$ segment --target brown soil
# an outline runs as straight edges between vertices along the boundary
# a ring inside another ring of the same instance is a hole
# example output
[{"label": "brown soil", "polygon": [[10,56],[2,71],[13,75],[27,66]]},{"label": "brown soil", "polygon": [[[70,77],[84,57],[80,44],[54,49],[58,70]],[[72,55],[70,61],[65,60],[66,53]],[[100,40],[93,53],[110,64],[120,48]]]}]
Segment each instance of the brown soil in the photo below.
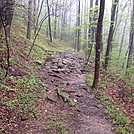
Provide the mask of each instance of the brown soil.
[{"label": "brown soil", "polygon": [[[54,59],[50,59],[46,62],[46,66],[39,70],[39,74],[42,78],[43,82],[47,84],[47,93],[48,99],[46,100],[42,98],[40,101],[41,116],[37,119],[33,119],[21,122],[20,129],[18,133],[19,134],[67,134],[65,133],[72,134],[114,134],[112,125],[111,120],[105,113],[104,110],[99,102],[99,101],[92,92],[88,89],[85,78],[86,76],[86,72],[84,69],[83,58],[80,57],[75,54],[69,53],[57,53]],[[63,91],[67,93],[68,93],[68,97],[73,99],[77,104],[77,108],[73,107],[70,107],[68,103],[63,101],[62,97],[57,94],[57,88],[59,88]],[[62,128],[66,127],[65,130]]]}]

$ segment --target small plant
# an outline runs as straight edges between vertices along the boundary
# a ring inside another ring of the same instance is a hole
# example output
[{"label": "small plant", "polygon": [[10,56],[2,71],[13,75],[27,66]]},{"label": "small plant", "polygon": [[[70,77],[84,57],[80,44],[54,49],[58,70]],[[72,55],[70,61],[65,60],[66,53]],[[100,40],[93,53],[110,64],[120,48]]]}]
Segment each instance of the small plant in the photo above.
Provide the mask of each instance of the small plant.
[{"label": "small plant", "polygon": [[68,102],[69,106],[72,107],[77,107],[76,102],[74,101],[77,101],[69,97],[69,94],[67,92],[63,91],[59,88],[57,89],[56,89],[59,96],[61,96],[64,102]]},{"label": "small plant", "polygon": [[8,100],[10,101],[5,101],[3,100],[2,104],[7,106],[8,108],[12,109],[17,107],[19,103],[19,101],[16,97],[16,99]]},{"label": "small plant", "polygon": [[63,134],[69,134],[69,130],[67,128],[66,124],[65,124],[62,122],[47,122],[47,124],[45,128],[44,127],[45,131],[46,131],[51,129],[51,132],[55,132],[57,129],[58,133]]},{"label": "small plant", "polygon": [[89,87],[91,87],[93,83],[93,75],[89,74],[91,75],[87,74],[86,77],[87,83]]},{"label": "small plant", "polygon": [[59,114],[53,114],[49,116],[50,119],[59,120],[65,120],[67,117],[67,113],[68,112],[64,111]]},{"label": "small plant", "polygon": [[116,125],[116,131],[122,134],[131,134],[132,130],[131,127],[131,123],[132,123],[131,119],[124,114],[121,110],[114,102],[110,100],[108,96],[107,97],[106,93],[104,93],[100,92],[100,99],[106,106],[106,113],[113,118],[113,124]]}]

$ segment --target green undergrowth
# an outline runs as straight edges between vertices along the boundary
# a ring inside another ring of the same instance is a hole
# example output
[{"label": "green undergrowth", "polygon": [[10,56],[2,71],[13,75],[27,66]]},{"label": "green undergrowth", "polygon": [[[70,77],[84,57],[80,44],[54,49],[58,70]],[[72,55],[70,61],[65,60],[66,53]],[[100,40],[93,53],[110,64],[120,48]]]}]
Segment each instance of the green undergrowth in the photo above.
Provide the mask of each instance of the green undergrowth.
[{"label": "green undergrowth", "polygon": [[[10,115],[7,115],[3,114],[1,118],[3,123],[0,128],[0,132],[8,132],[12,131],[13,128],[11,127],[13,123],[17,123],[19,119],[20,120],[23,121],[28,120],[31,118],[37,118],[40,114],[40,110],[38,107],[39,102],[40,98],[44,98],[45,100],[46,92],[46,85],[38,78],[32,74],[31,75],[27,75],[22,77],[17,78],[12,76],[8,76],[7,78],[3,80],[1,85],[0,86],[0,92],[2,96],[0,103],[2,106],[2,110],[5,106],[8,111],[8,114]],[[13,86],[10,85],[15,85]],[[7,95],[4,95],[5,94]],[[8,119],[7,117],[8,116]]]},{"label": "green undergrowth", "polygon": [[[12,31],[11,37],[10,48],[12,48],[11,50],[10,65],[9,74],[5,79],[5,73],[6,69],[0,68],[0,91],[1,97],[0,102],[1,108],[2,110],[6,108],[7,112],[0,115],[0,125],[1,123],[0,129],[0,133],[7,133],[13,131],[13,124],[17,124],[19,126],[18,122],[28,120],[32,118],[38,118],[39,115],[40,117],[41,112],[38,106],[41,100],[47,99],[46,91],[47,87],[45,83],[43,83],[41,74],[40,76],[38,72],[43,66],[44,68],[47,58],[51,58],[50,59],[54,58],[54,54],[57,52],[72,51],[72,47],[67,44],[63,42],[58,40],[54,40],[53,44],[49,42],[48,39],[40,38],[37,39],[30,55],[28,56],[30,49],[32,45],[33,39],[31,40],[26,39],[23,35],[17,34],[13,32]],[[68,134],[66,126],[63,124],[58,123],[52,124],[50,122],[49,126],[56,127],[61,130],[62,134]],[[6,60],[3,55],[4,60],[1,64],[6,65]],[[6,48],[3,48],[2,52],[6,52]],[[49,51],[44,51],[47,50]]]},{"label": "green undergrowth", "polygon": [[106,112],[109,116],[113,118],[113,124],[114,124],[116,128],[116,132],[118,133],[125,134],[133,134],[134,132],[133,128],[132,127],[132,121],[127,115],[123,113],[120,107],[113,101],[108,97],[106,93],[102,92],[100,92],[100,99],[102,103],[103,101],[103,105],[104,104],[106,108]]},{"label": "green undergrowth", "polygon": [[86,78],[87,84],[90,88],[91,87],[93,83],[93,74],[86,74]]},{"label": "green undergrowth", "polygon": [[[48,38],[44,38],[44,35],[40,34],[40,35],[37,39],[35,43],[36,47],[39,47],[37,46],[41,47],[46,50],[50,50],[59,52],[72,51],[73,51],[73,49],[71,45],[62,41],[57,39],[53,40],[53,42],[51,43]],[[33,39],[29,40],[24,36],[23,35],[19,35],[19,39],[20,38],[23,40],[28,42],[32,44],[34,39],[34,36]]]},{"label": "green undergrowth", "polygon": [[77,101],[69,97],[69,94],[67,92],[63,91],[59,88],[57,90],[58,95],[62,97],[63,101],[68,103],[70,107],[77,107],[76,103],[74,102]]},{"label": "green undergrowth", "polygon": [[49,115],[48,119],[49,119],[46,123],[44,128],[44,132],[48,134],[53,133],[68,134],[74,134],[73,130],[71,130],[67,124],[66,120],[69,113],[66,111],[61,111],[61,113]]},{"label": "green undergrowth", "polygon": [[[18,39],[15,40],[14,41],[14,52],[11,58],[10,59],[10,64],[11,68],[9,71],[9,75],[5,78],[5,70],[1,68],[0,69],[0,92],[1,96],[0,100],[1,110],[3,110],[7,112],[2,112],[2,114],[0,114],[0,125],[1,123],[0,129],[0,133],[9,133],[14,130],[13,129],[13,125],[15,124],[19,125],[18,122],[28,120],[32,118],[37,118],[41,115],[40,109],[38,106],[41,100],[47,99],[46,98],[46,84],[42,82],[41,76],[38,74],[38,70],[45,64],[45,56],[43,50],[39,49],[38,47],[33,49],[32,53],[31,53],[30,57],[26,57],[29,50],[29,48],[22,43],[22,45],[18,46]],[[33,61],[39,60],[43,63],[41,65],[35,62]],[[4,63],[2,64],[6,64],[6,62]],[[10,73],[13,73],[13,75],[11,74]]]},{"label": "green undergrowth", "polygon": [[[128,56],[125,56],[125,52],[122,52],[120,56],[119,57],[119,53],[118,48],[113,48],[112,51],[111,56],[109,60],[108,68],[107,72],[115,76],[117,80],[118,79],[122,80],[126,83],[125,84],[131,87],[134,87],[134,80],[133,82],[134,76],[134,70],[133,63],[132,61],[132,66],[130,68],[126,69],[127,64],[127,60]],[[101,56],[101,63],[105,64],[104,63],[105,55],[104,51]]]},{"label": "green undergrowth", "polygon": [[[0,101],[1,106],[2,104],[2,109],[6,108],[8,111],[8,115],[4,114],[1,115],[1,119],[2,123],[0,127],[0,132],[5,132],[3,133],[10,132],[11,132],[13,128],[12,129],[12,124],[16,124],[19,120],[23,121],[28,120],[32,118],[39,118],[37,117],[41,115],[40,110],[38,106],[40,98],[44,98],[45,100],[46,92],[46,85],[39,80],[38,78],[31,76],[25,76],[17,79],[11,76],[6,78],[5,83],[3,82],[4,83],[0,85],[0,91],[3,95]],[[6,85],[9,83],[10,80],[10,83],[15,84],[15,87],[11,87],[10,85]],[[7,95],[4,95],[5,94]]]},{"label": "green undergrowth", "polygon": [[[100,102],[102,103],[105,108],[105,112],[111,117],[112,117],[114,126],[115,126],[116,130],[117,133],[122,134],[134,134],[134,130],[133,126],[132,121],[127,115],[123,113],[121,108],[112,100],[110,98],[104,91],[100,91],[99,89],[95,89],[93,90],[92,88],[92,90],[95,94],[99,94]],[[90,88],[92,84],[92,79],[93,79],[92,75],[87,75],[87,83]]]}]

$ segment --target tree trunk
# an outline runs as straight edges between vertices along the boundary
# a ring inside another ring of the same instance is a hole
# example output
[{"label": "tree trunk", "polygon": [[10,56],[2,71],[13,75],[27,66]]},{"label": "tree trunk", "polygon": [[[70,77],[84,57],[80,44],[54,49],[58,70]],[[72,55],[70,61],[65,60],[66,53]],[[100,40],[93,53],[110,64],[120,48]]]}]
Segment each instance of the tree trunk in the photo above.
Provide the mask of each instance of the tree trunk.
[{"label": "tree trunk", "polygon": [[55,3],[55,14],[54,27],[54,37],[56,40],[57,34],[57,3]]},{"label": "tree trunk", "polygon": [[[88,63],[91,53],[93,45],[94,39],[92,38],[94,38],[93,34],[94,34],[92,25],[90,25],[88,31],[88,55],[86,63],[87,62]],[[90,0],[90,5],[89,18],[89,23],[92,24],[93,22],[93,0]]]},{"label": "tree trunk", "polygon": [[67,4],[66,6],[67,0],[65,0],[63,4],[62,18],[61,21],[61,31],[60,40],[63,40],[65,36],[64,33],[65,35],[65,28],[66,24],[65,26],[66,22],[66,8]]},{"label": "tree trunk", "polygon": [[15,3],[14,0],[8,0],[6,1],[0,1],[0,31],[3,27],[3,29],[5,36],[4,35],[6,46],[6,58],[5,56],[7,63],[6,71],[5,78],[8,74],[8,72],[10,64],[10,48],[9,44],[10,38],[10,29],[12,21],[13,14],[14,10],[14,8],[13,8]]},{"label": "tree trunk", "polygon": [[32,14],[32,0],[29,0],[28,3],[28,20],[27,29],[27,33],[26,38],[29,39],[31,38],[31,28]]},{"label": "tree trunk", "polygon": [[102,30],[103,20],[104,14],[105,4],[105,0],[100,0],[100,10],[99,8],[100,12],[99,10],[99,15],[97,27],[96,42],[96,49],[95,64],[95,72],[93,86],[91,87],[95,88],[98,88],[99,79],[99,75],[100,61],[100,47],[102,43]]},{"label": "tree trunk", "polygon": [[[80,28],[79,28],[77,30],[77,51],[80,51],[80,32],[81,32]],[[78,28],[80,25],[80,0],[78,2],[78,15],[77,13],[78,17],[77,15],[77,20]]]},{"label": "tree trunk", "polygon": [[120,58],[121,53],[123,45],[125,33],[127,24],[128,16],[127,16],[125,20],[125,24],[123,30],[121,41],[121,42],[119,50],[119,56],[118,57]]},{"label": "tree trunk", "polygon": [[131,20],[130,34],[129,40],[129,44],[128,55],[127,64],[127,68],[126,66],[127,69],[131,67],[134,63],[133,64],[134,58],[134,1],[133,3],[133,8]]},{"label": "tree trunk", "polygon": [[105,57],[105,63],[104,68],[107,70],[109,59],[110,55],[110,51],[112,47],[112,43],[114,31],[114,26],[115,16],[116,10],[119,0],[114,0],[114,2],[112,4],[111,16],[111,20],[109,32],[107,44],[107,47]]},{"label": "tree trunk", "polygon": [[3,1],[4,0],[0,1],[0,12],[2,19],[0,17],[0,31],[3,27],[2,21],[4,21],[4,23],[5,27],[9,26],[8,29],[7,33],[8,32],[9,33],[10,32],[10,28],[11,26],[12,20],[14,9],[14,4],[15,4],[14,0],[5,0]]},{"label": "tree trunk", "polygon": [[[40,3],[40,1],[38,1],[38,3],[37,10],[38,14],[35,26],[34,34],[35,36],[38,29],[38,26],[39,20],[43,6],[44,0],[42,0],[41,2],[41,6]],[[39,10],[39,6],[40,4],[40,8]]]},{"label": "tree trunk", "polygon": [[[98,0],[96,0],[95,5],[95,9],[93,18],[94,24],[93,30],[94,34],[93,33],[94,38],[93,36],[94,39],[94,42],[96,42],[95,39],[97,31],[97,27],[96,29],[97,25],[98,13]],[[103,46],[103,42],[101,45],[101,50],[100,50],[102,53]],[[95,45],[94,43],[94,47],[95,49]]]},{"label": "tree trunk", "polygon": [[85,50],[87,46],[87,33],[86,20],[87,8],[86,10],[87,6],[86,8],[87,4],[87,0],[83,1],[85,2],[84,9],[84,27],[85,25],[84,32],[84,41],[83,50]]},{"label": "tree trunk", "polygon": [[35,30],[36,24],[36,12],[37,14],[36,9],[36,0],[33,0],[33,26]]},{"label": "tree trunk", "polygon": [[51,22],[50,9],[49,5],[48,0],[46,0],[47,4],[48,14],[48,19],[49,31],[50,42],[52,42],[52,33],[51,26]]}]

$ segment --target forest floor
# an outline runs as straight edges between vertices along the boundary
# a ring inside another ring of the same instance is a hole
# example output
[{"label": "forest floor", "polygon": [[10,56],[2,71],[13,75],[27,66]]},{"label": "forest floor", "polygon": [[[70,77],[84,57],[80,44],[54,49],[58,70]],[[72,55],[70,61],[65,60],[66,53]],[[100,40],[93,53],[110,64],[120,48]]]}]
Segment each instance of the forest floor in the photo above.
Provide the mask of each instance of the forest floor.
[{"label": "forest floor", "polygon": [[[9,133],[16,134],[115,134],[115,126],[112,125],[113,119],[106,114],[105,109],[103,105],[98,96],[97,92],[90,88],[87,83],[87,73],[92,73],[93,67],[90,71],[85,70],[84,58],[83,58],[72,52],[57,52],[53,58],[46,59],[45,65],[40,65],[34,70],[36,73],[36,77],[41,79],[41,80],[46,86],[45,95],[38,85],[34,91],[37,101],[36,109],[40,109],[37,116],[33,112],[29,111],[24,112],[25,107],[19,111],[22,106],[21,103],[28,104],[28,102],[24,103],[25,100],[18,104],[18,100],[16,97],[18,97],[18,93],[12,89],[17,87],[24,92],[26,88],[29,88],[28,85],[25,87],[21,87],[22,81],[16,82],[17,80],[13,83],[11,79],[7,80],[6,86],[12,87],[11,91],[8,87],[6,92],[2,86],[0,92],[1,102],[5,101],[7,103],[0,103],[0,109],[1,114],[0,117],[0,133],[8,133],[8,129],[11,128]],[[18,68],[9,70],[9,75],[20,78],[28,74],[22,69]],[[33,91],[31,89],[30,94],[26,93],[26,94],[19,93],[20,94],[19,100],[22,100],[21,96],[22,97],[31,103]],[[133,106],[132,102],[128,102],[131,104],[129,108],[130,112],[126,113],[126,114],[133,119]],[[113,90],[106,90],[104,87],[104,91],[108,94],[116,98],[117,96],[114,95]],[[31,66],[38,64],[43,64],[38,61],[37,63],[33,63],[32,61],[24,59]],[[18,54],[23,58],[24,58],[24,54]],[[20,82],[20,86],[15,84]],[[27,117],[27,112],[31,113]],[[32,112],[33,116],[29,116]],[[26,80],[22,79],[23,83]],[[124,109],[125,112],[129,111],[125,109]],[[31,107],[32,103],[28,106]],[[4,82],[1,83],[4,84]],[[120,103],[117,104],[120,105]]]},{"label": "forest floor", "polygon": [[25,121],[21,125],[22,130],[19,132],[20,134],[24,133],[29,134],[85,134],[114,134],[112,123],[112,121],[105,113],[104,109],[99,102],[99,98],[98,100],[93,93],[88,87],[86,83],[86,72],[84,68],[84,59],[72,53],[57,53],[54,59],[46,62],[46,66],[38,70],[39,74],[42,78],[42,80],[47,86],[47,101],[41,98],[39,107],[41,110],[41,116],[37,119]]}]

